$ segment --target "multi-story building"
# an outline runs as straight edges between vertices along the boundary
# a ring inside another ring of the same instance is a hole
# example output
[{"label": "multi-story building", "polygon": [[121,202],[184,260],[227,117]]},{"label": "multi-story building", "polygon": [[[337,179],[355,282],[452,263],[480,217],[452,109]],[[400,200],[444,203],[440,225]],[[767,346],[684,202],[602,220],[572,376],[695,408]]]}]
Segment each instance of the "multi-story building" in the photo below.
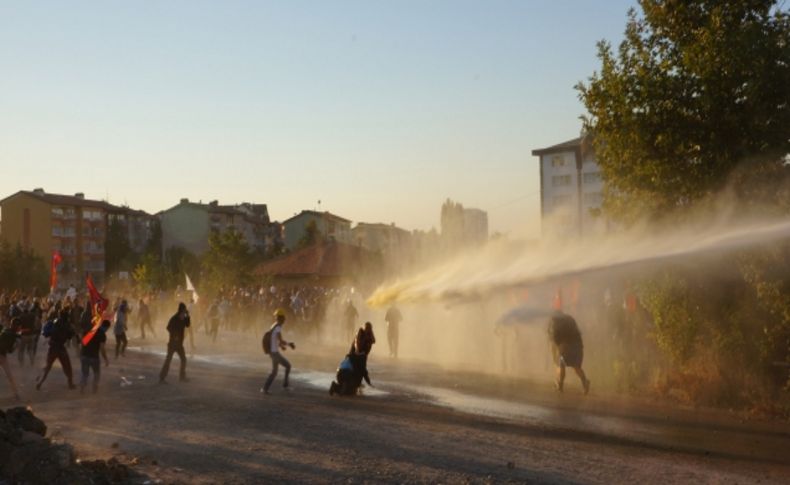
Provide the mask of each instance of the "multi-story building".
[{"label": "multi-story building", "polygon": [[397,227],[394,223],[390,224],[376,223],[367,223],[359,222],[351,231],[352,241],[357,245],[371,251],[380,253],[386,256],[397,257],[403,255],[411,250],[411,233],[404,229]]},{"label": "multi-story building", "polygon": [[20,244],[25,248],[31,249],[48,264],[54,251],[58,251],[63,259],[59,269],[59,286],[67,286],[71,284],[82,286],[86,272],[91,273],[97,284],[105,279],[105,242],[108,212],[120,209],[102,201],[85,199],[83,192],[72,196],[47,193],[39,188],[32,191],[20,191],[0,201],[0,208],[2,220],[2,238],[12,244]]},{"label": "multi-story building", "polygon": [[118,207],[113,207],[107,210],[107,217],[108,231],[112,224],[117,223],[121,225],[129,243],[129,246],[132,252],[140,254],[145,251],[152,236],[154,225],[158,223],[155,216],[149,214],[144,211],[132,209],[124,206]]},{"label": "multi-story building", "polygon": [[264,251],[273,246],[282,238],[280,224],[270,222],[267,205],[246,203],[235,205],[220,205],[217,200],[207,204],[191,202],[187,199],[181,199],[180,204],[159,213],[162,233],[162,250],[174,247],[180,247],[200,255],[208,249],[208,239],[211,232],[224,232],[231,229],[242,234],[250,247],[254,250]]},{"label": "multi-story building", "polygon": [[532,155],[539,157],[542,230],[544,234],[554,234],[560,236],[582,236],[601,232],[607,230],[607,221],[599,214],[603,198],[603,183],[589,137],[579,137],[562,143],[545,148],[533,150]]},{"label": "multi-story building", "polygon": [[447,199],[442,206],[441,213],[441,235],[445,245],[451,248],[475,244],[485,243],[488,238],[488,219],[487,214],[484,210],[469,208],[464,208],[462,204]]},{"label": "multi-story building", "polygon": [[314,223],[318,232],[324,240],[333,240],[343,243],[352,243],[351,228],[351,221],[328,212],[321,212],[310,210],[303,210],[298,214],[284,221],[283,224],[285,234],[284,239],[286,249],[294,249],[305,234],[309,224]]}]

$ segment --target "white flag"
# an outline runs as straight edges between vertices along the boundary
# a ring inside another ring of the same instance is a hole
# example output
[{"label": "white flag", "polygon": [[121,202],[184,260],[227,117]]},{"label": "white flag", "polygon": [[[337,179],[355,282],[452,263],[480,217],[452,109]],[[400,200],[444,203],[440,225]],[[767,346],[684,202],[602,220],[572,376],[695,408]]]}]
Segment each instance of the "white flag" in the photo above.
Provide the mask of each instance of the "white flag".
[{"label": "white flag", "polygon": [[198,303],[199,299],[198,293],[197,292],[188,275],[188,274],[185,273],[186,285],[186,289],[187,291],[191,291],[193,293],[193,297],[194,303]]}]

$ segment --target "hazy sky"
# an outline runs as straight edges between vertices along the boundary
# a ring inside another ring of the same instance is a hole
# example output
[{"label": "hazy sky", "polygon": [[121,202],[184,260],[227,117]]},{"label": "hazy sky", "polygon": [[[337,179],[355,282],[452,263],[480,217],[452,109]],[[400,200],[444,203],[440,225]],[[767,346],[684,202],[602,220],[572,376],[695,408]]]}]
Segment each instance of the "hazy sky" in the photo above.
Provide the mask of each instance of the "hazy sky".
[{"label": "hazy sky", "polygon": [[578,136],[583,109],[572,87],[598,67],[595,44],[598,39],[620,40],[631,1],[297,1],[172,1],[0,2],[0,198],[37,187],[56,193],[86,192],[86,196],[155,212],[175,205],[180,198],[227,203],[250,201],[268,203],[271,216],[281,221],[302,209],[325,209],[358,222],[393,222],[407,229],[438,228],[440,205],[446,197],[489,211],[491,231],[538,233],[539,203],[538,164],[530,151]]}]

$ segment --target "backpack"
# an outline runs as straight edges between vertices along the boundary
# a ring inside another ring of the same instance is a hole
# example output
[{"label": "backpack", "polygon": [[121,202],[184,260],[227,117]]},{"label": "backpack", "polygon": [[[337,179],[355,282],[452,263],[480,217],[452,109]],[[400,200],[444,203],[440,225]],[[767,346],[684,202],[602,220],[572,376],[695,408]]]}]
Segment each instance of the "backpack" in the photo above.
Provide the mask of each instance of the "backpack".
[{"label": "backpack", "polygon": [[9,328],[5,328],[0,333],[0,355],[4,355],[13,353],[16,347],[17,339],[17,335]]},{"label": "backpack", "polygon": [[272,330],[270,329],[263,335],[262,344],[263,350],[266,355],[270,354],[271,344]]},{"label": "backpack", "polygon": [[49,337],[52,335],[54,328],[54,320],[50,320],[48,321],[47,321],[42,330],[42,335],[45,337]]}]

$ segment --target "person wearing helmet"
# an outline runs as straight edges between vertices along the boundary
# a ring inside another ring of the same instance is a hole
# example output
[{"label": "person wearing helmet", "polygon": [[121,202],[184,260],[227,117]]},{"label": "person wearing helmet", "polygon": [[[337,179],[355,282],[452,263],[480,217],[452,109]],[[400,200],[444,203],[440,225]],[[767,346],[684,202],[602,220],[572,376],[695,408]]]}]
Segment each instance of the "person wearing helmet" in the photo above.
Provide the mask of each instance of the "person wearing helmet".
[{"label": "person wearing helmet", "polygon": [[285,369],[283,388],[287,389],[289,384],[289,376],[291,368],[290,362],[282,356],[281,351],[285,351],[288,346],[295,350],[294,342],[286,342],[282,335],[282,327],[286,320],[285,312],[282,308],[278,308],[274,313],[276,320],[269,331],[268,347],[269,353],[272,363],[272,370],[261,391],[265,394],[269,394],[269,389],[274,381],[278,373],[279,365],[282,365]]}]

